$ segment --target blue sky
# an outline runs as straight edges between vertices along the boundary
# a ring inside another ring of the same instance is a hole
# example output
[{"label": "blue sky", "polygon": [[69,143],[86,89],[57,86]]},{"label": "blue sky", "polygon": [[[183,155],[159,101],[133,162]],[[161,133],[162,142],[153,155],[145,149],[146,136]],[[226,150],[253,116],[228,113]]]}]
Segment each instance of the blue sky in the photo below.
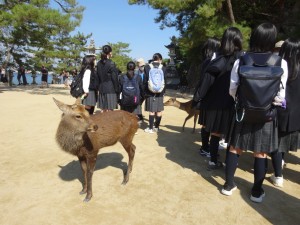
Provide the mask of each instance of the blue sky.
[{"label": "blue sky", "polygon": [[152,9],[144,5],[129,5],[127,0],[76,0],[79,4],[86,7],[80,27],[75,30],[85,33],[83,34],[93,33],[92,37],[95,41],[96,46],[102,46],[108,43],[115,43],[119,42],[128,43],[131,51],[128,55],[134,59],[142,57],[146,60],[151,59],[153,54],[157,52],[161,53],[164,58],[168,58],[168,49],[163,45],[167,45],[171,42],[170,38],[174,35],[177,36],[178,32],[173,28],[167,28],[163,30],[158,29],[160,24],[154,23],[154,18],[158,15],[158,11]]}]

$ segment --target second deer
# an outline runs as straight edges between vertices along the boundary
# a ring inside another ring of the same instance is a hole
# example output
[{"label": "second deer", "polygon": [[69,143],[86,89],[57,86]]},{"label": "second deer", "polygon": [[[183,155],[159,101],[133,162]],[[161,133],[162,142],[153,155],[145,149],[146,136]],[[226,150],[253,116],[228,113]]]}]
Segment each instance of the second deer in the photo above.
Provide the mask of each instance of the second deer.
[{"label": "second deer", "polygon": [[104,147],[113,145],[120,142],[128,154],[129,159],[128,168],[124,176],[123,184],[127,183],[129,179],[129,175],[132,169],[133,161],[136,147],[132,142],[134,136],[138,128],[138,121],[135,115],[121,110],[95,114],[91,116],[80,103],[79,101],[72,105],[67,105],[55,99],[54,100],[58,107],[63,113],[56,134],[56,138],[57,142],[63,150],[78,157],[84,176],[84,181],[83,188],[80,194],[86,194],[84,201],[86,202],[90,200],[92,196],[92,178],[99,150]]},{"label": "second deer", "polygon": [[197,108],[192,108],[192,100],[191,100],[187,102],[180,102],[174,98],[170,98],[170,99],[165,102],[164,101],[164,106],[174,106],[178,108],[187,112],[188,114],[188,115],[185,119],[183,124],[182,129],[184,132],[185,125],[187,121],[188,120],[193,117],[194,117],[194,124],[192,133],[196,132],[195,131],[195,129],[197,122],[197,121],[199,114],[199,110],[195,109]]}]

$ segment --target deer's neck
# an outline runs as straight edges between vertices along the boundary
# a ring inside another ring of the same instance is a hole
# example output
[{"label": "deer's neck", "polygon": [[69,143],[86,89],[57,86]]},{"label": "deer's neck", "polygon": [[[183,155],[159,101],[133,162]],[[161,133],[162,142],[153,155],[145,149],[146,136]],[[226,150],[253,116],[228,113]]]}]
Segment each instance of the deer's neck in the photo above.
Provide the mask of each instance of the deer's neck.
[{"label": "deer's neck", "polygon": [[86,133],[77,132],[73,130],[67,130],[65,125],[61,123],[58,128],[56,135],[56,138],[57,142],[63,150],[74,155],[77,155],[80,148],[84,145],[83,136]]}]

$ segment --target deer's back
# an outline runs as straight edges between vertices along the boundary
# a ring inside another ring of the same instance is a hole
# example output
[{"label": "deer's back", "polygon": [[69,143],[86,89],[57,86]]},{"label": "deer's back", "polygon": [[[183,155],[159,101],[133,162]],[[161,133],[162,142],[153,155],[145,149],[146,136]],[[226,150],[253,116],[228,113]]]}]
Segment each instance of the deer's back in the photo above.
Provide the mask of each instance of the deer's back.
[{"label": "deer's back", "polygon": [[112,111],[94,114],[91,118],[91,121],[96,124],[98,128],[96,132],[88,132],[88,136],[93,144],[94,148],[99,149],[106,146],[111,146],[117,142],[121,139],[126,138],[131,140],[137,131],[138,127],[138,122],[137,117],[133,114],[120,110],[115,110],[117,111]]}]

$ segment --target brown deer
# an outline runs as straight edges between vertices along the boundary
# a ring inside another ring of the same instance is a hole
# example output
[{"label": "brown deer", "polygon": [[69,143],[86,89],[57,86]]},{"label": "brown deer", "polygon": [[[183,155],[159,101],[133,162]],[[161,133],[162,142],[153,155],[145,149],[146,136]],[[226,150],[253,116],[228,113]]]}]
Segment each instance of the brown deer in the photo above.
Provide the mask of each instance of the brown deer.
[{"label": "brown deer", "polygon": [[74,105],[67,105],[53,98],[55,103],[63,113],[56,134],[56,141],[63,150],[78,157],[84,176],[84,181],[83,188],[80,194],[86,194],[84,201],[87,202],[92,198],[92,178],[99,150],[104,147],[113,145],[120,142],[128,154],[129,159],[127,171],[124,174],[124,179],[122,183],[125,185],[129,179],[129,175],[132,170],[134,156],[136,147],[132,142],[134,136],[138,128],[138,121],[135,115],[121,110],[114,111],[95,114],[90,116],[83,105],[81,105],[78,99]]},{"label": "brown deer", "polygon": [[196,132],[195,131],[196,123],[197,123],[197,119],[199,115],[199,110],[195,109],[197,108],[192,108],[192,100],[191,100],[187,102],[180,102],[174,98],[170,98],[170,99],[165,102],[164,101],[164,106],[174,106],[178,108],[187,112],[188,114],[188,115],[185,119],[182,127],[182,131],[184,131],[185,125],[187,121],[188,120],[193,117],[194,117],[194,125],[192,133]]}]

